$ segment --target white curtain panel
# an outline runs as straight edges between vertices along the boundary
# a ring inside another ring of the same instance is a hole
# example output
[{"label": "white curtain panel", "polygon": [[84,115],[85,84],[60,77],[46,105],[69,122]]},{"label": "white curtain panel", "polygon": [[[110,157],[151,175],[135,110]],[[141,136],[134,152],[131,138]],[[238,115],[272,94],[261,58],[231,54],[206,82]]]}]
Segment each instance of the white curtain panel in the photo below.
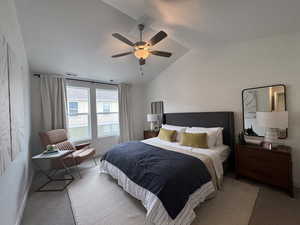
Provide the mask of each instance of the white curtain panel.
[{"label": "white curtain panel", "polygon": [[119,114],[120,134],[120,140],[119,138],[120,143],[132,140],[132,128],[130,118],[131,109],[129,106],[128,93],[129,95],[129,86],[126,84],[121,84],[118,86],[119,106]]},{"label": "white curtain panel", "polygon": [[65,78],[52,75],[41,75],[40,78],[41,95],[42,103],[42,119],[43,129],[46,131],[56,129],[66,128],[66,83]]}]

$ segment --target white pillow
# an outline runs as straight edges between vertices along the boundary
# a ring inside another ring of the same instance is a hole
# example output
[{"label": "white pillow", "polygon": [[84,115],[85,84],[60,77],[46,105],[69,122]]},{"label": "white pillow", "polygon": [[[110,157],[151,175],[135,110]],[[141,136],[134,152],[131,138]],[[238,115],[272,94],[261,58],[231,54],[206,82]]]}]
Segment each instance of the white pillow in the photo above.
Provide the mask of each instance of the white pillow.
[{"label": "white pillow", "polygon": [[221,127],[213,127],[209,128],[201,127],[193,127],[189,129],[193,130],[195,132],[200,132],[198,133],[205,132],[210,132],[212,131],[217,132],[216,135],[217,136],[216,139],[215,146],[218,146],[223,145],[223,128]]},{"label": "white pillow", "polygon": [[209,148],[211,148],[215,146],[217,141],[217,131],[206,131],[208,130],[204,131],[199,129],[187,128],[186,133],[207,133],[207,144]]},{"label": "white pillow", "polygon": [[172,125],[164,124],[163,123],[162,128],[169,130],[175,130],[177,132],[176,135],[176,142],[180,142],[180,134],[186,131],[187,127],[176,126]]}]

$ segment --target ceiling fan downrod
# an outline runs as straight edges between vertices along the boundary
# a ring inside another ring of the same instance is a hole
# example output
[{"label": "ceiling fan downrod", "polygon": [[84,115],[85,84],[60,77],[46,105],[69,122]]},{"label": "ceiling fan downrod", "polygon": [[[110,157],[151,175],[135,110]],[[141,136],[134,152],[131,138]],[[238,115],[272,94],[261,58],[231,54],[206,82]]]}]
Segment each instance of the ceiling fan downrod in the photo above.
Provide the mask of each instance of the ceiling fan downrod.
[{"label": "ceiling fan downrod", "polygon": [[138,27],[138,28],[140,32],[140,42],[142,42],[142,33],[144,29],[145,26],[143,24],[139,24]]}]

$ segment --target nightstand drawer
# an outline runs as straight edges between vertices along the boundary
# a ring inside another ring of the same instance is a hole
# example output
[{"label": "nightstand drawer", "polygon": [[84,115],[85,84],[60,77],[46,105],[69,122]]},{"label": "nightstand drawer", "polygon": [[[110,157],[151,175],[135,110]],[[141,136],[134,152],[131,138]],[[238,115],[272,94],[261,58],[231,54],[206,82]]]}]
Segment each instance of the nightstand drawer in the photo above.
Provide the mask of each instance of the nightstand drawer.
[{"label": "nightstand drawer", "polygon": [[155,131],[145,130],[144,133],[144,139],[146,139],[153,138],[158,136],[159,132]]},{"label": "nightstand drawer", "polygon": [[244,148],[242,149],[240,149],[238,153],[239,155],[239,159],[243,161],[246,161],[250,163],[258,164],[262,164],[269,167],[275,165],[282,165],[279,167],[283,167],[285,166],[281,164],[285,164],[289,163],[290,159],[291,158],[287,155],[274,153],[275,152],[270,152],[273,150],[259,150],[261,149],[256,150]]},{"label": "nightstand drawer", "polygon": [[239,172],[240,174],[256,180],[270,184],[284,188],[288,187],[289,185],[289,178],[288,174],[280,173],[276,173],[276,171],[274,171],[258,168],[260,167],[254,168],[247,168],[241,167]]}]

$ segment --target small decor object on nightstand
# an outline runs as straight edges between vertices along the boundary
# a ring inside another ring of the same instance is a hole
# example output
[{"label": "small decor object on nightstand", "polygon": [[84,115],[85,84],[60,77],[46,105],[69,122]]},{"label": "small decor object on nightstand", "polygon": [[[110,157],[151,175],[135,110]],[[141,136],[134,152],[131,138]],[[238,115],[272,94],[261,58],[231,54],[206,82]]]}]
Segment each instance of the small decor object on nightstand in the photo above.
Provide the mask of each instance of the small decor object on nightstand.
[{"label": "small decor object on nightstand", "polygon": [[282,112],[257,112],[256,114],[256,118],[257,124],[258,126],[266,128],[264,141],[267,148],[271,150],[272,148],[277,146],[278,145],[277,140],[278,142],[279,133],[279,129],[284,129],[288,128],[288,114],[287,110]]},{"label": "small decor object on nightstand", "polygon": [[238,138],[239,142],[239,144],[243,145],[247,144],[246,143],[244,135],[244,131],[241,131],[239,134]]},{"label": "small decor object on nightstand", "polygon": [[159,118],[159,114],[148,114],[147,117],[147,121],[150,122],[150,130],[153,131],[158,131],[159,129],[159,123],[158,125]]},{"label": "small decor object on nightstand", "polygon": [[262,143],[262,147],[265,149],[272,150],[272,144],[268,142],[263,141],[265,142]]}]

